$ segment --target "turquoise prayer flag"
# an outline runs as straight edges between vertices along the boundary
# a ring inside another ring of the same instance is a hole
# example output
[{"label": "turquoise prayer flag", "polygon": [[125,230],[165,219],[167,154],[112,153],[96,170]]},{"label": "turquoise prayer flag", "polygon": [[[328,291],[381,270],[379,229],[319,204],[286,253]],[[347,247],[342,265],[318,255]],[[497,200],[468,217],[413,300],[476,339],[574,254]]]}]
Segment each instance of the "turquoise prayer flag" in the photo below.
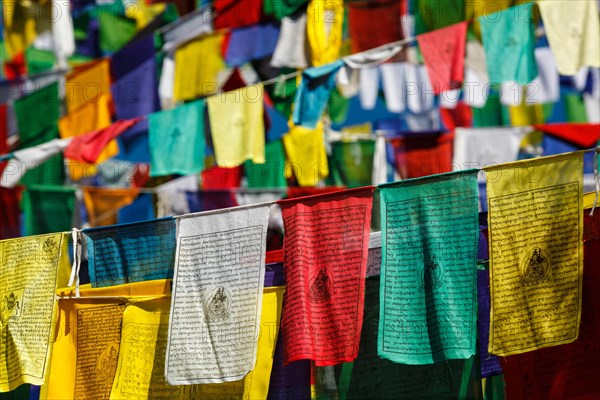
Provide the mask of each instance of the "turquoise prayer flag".
[{"label": "turquoise prayer flag", "polygon": [[327,105],[331,93],[335,86],[335,77],[338,71],[344,64],[340,59],[332,63],[317,67],[309,68],[302,72],[302,79],[295,102],[293,113],[293,120],[294,124],[314,129]]},{"label": "turquoise prayer flag", "polygon": [[468,170],[412,179],[390,184],[380,185],[382,256],[380,298],[381,305],[378,338],[378,355],[397,363],[412,364],[428,364],[450,359],[466,359],[476,353],[477,292],[476,287],[478,242],[479,236],[477,170]]},{"label": "turquoise prayer flag", "polygon": [[104,287],[156,279],[171,279],[173,275],[173,268],[175,259],[176,239],[176,224],[174,219],[169,217],[161,219],[89,229],[83,230],[88,251],[88,269],[92,287]]},{"label": "turquoise prayer flag", "polygon": [[189,175],[201,172],[204,166],[205,143],[204,128],[204,100],[199,100],[168,110],[157,112],[149,115],[149,145],[151,156],[151,163],[150,176],[154,177],[174,174]]},{"label": "turquoise prayer flag", "polygon": [[535,44],[535,29],[532,19],[532,8],[535,3],[531,2],[503,10],[499,12],[479,17],[488,73],[491,83],[500,83],[508,81],[514,81],[520,84],[526,84],[532,81],[538,73],[534,52]]}]

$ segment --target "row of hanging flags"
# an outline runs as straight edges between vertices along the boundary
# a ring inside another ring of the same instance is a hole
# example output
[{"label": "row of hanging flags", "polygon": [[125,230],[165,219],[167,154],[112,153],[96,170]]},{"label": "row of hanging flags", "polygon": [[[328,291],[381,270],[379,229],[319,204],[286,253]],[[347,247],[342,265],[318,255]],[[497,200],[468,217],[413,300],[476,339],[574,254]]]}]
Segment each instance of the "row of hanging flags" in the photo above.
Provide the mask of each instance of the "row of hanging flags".
[{"label": "row of hanging flags", "polygon": [[[511,106],[511,124],[522,125],[545,122],[539,115],[541,104],[560,101],[559,75],[575,75],[575,86],[586,90],[583,122],[597,122],[600,89],[597,5],[592,1],[577,2],[541,1],[537,3],[550,47],[536,47],[534,3],[530,2],[479,17],[473,29],[482,39],[469,38],[466,20],[415,36],[424,66],[405,61],[414,57],[415,47],[408,46],[401,28],[401,1],[364,7],[349,5],[350,33],[353,54],[339,59],[342,40],[343,5],[313,0],[301,14],[304,18],[284,18],[278,29],[262,24],[232,30],[227,36],[218,29],[238,27],[227,16],[230,9],[221,2],[214,2],[215,16],[208,6],[159,29],[150,23],[129,41],[107,40],[106,23],[100,18],[100,39],[124,44],[121,48],[103,51],[112,56],[75,66],[62,85],[54,82],[21,98],[23,79],[5,82],[8,104],[3,106],[8,121],[14,114],[18,127],[17,151],[3,155],[14,160],[4,170],[3,186],[13,186],[25,175],[23,183],[63,182],[64,174],[60,153],[64,153],[68,175],[74,182],[98,174],[98,164],[120,155],[135,160],[147,151],[151,177],[202,173],[207,155],[220,167],[259,166],[271,161],[268,156],[280,158],[283,145],[287,176],[294,176],[299,186],[313,186],[329,175],[325,153],[323,114],[326,110],[333,120],[344,99],[360,93],[360,104],[367,110],[375,108],[381,79],[387,108],[394,113],[407,113],[411,130],[436,130],[429,113],[437,102],[448,111],[441,117],[448,128],[469,123],[467,105],[489,112],[490,83],[500,85],[499,103]],[[52,26],[53,37],[41,34],[32,38],[17,21],[24,16],[15,11],[5,14],[5,45],[9,54],[15,54],[33,39],[53,44],[56,55],[71,46],[59,45],[70,35],[56,35],[56,30],[66,30],[64,18]],[[386,32],[383,38],[368,40],[359,35],[372,16],[395,9],[394,34]],[[271,133],[268,109],[274,107],[290,120]],[[239,67],[251,61],[255,70],[235,69],[220,87],[217,83],[226,65]],[[298,87],[294,78],[282,79],[283,68],[306,68],[302,72]],[[319,13],[337,10],[328,37]],[[305,46],[309,47],[310,63],[280,59],[305,53]],[[247,85],[246,81],[280,76],[277,81]],[[568,12],[575,22],[565,26],[560,16]],[[159,32],[162,48],[155,50],[155,32]],[[64,101],[67,114],[60,118],[60,104]],[[159,79],[156,58],[163,58]],[[38,166],[35,174],[26,174],[28,169]],[[152,12],[144,8],[137,17]],[[56,80],[52,73],[41,78]],[[2,153],[12,150],[3,143]],[[108,12],[98,5],[98,14]],[[242,8],[244,1],[232,3]],[[381,45],[375,52],[366,50]]]},{"label": "row of hanging flags", "polygon": [[[315,396],[478,398],[471,381],[487,378],[486,397],[498,399],[494,379],[503,373],[508,398],[560,398],[598,395],[598,265],[600,220],[586,211],[594,202],[582,197],[582,171],[594,172],[594,154],[581,152],[514,163],[529,128],[459,129],[443,135],[429,114],[438,107],[445,126],[503,126],[508,105],[511,123],[545,131],[544,148],[559,152],[597,145],[600,51],[596,1],[524,3],[501,0],[495,7],[452,1],[453,14],[432,0],[413,2],[410,17],[402,1],[346,4],[352,56],[346,56],[342,1],[216,1],[173,22],[172,7],[147,3],[82,4],[53,1],[4,3],[4,72],[0,156],[7,154],[1,184],[27,186],[22,198],[26,233],[40,235],[0,241],[2,354],[0,390],[29,399],[27,384],[42,385],[40,398],[232,398],[305,398]],[[335,141],[324,111],[333,122],[353,117],[344,98],[357,97],[362,109],[377,111],[380,88],[389,112],[402,114],[409,130],[435,130],[427,135]],[[152,177],[193,174],[154,188],[159,215],[183,215],[133,224],[112,224],[156,217],[119,207],[138,202],[144,210],[154,209],[153,198],[141,189],[85,187],[81,193],[68,186],[36,186],[65,181],[64,156],[71,181],[98,175],[99,182],[113,184],[125,177],[142,187]],[[256,205],[256,194],[241,191],[197,192],[199,173],[204,186],[239,186],[241,175],[259,171],[254,187],[286,187],[285,177],[269,168],[282,165],[301,188],[288,188],[288,199],[271,202],[282,193],[257,193],[265,203]],[[16,190],[1,189],[0,237],[19,236],[19,196]],[[266,253],[274,213],[280,212],[284,231],[283,256]],[[339,183],[356,189],[311,188],[335,173],[328,165],[338,165]],[[118,171],[107,178],[101,163],[123,156],[138,164],[112,164]],[[384,167],[392,160],[404,181],[370,187],[391,180]],[[61,234],[76,225],[81,210],[91,226],[111,225]],[[549,47],[535,43],[539,9]],[[564,93],[568,75],[583,96]],[[417,55],[406,23],[414,17]],[[478,184],[477,169],[486,166],[487,184]],[[188,213],[216,208],[213,203],[238,207],[197,214]],[[547,125],[548,119],[596,123]],[[478,206],[477,187],[486,191],[487,200]],[[205,155],[226,168],[205,167]],[[540,104],[565,103],[548,113]],[[246,84],[276,78],[276,84]],[[315,197],[294,196],[333,190]],[[264,22],[265,13],[280,22]]]},{"label": "row of hanging flags", "polygon": [[[477,398],[469,389],[470,380],[504,374],[509,398],[561,398],[600,395],[598,362],[600,220],[596,211],[597,194],[582,195],[584,150],[486,167],[488,215],[478,213],[478,168],[335,192],[134,223],[25,237],[0,241],[2,316],[0,391],[11,391],[23,384],[42,385],[41,398],[82,398],[93,392],[102,398],[154,398],[154,394],[187,398],[211,397],[264,398],[305,391],[303,374],[294,375],[309,359],[318,372],[315,385],[324,391],[332,385],[349,397],[411,395],[423,389],[410,380],[430,376],[431,395]],[[269,217],[275,207],[280,209],[285,230],[283,253],[266,253]],[[394,382],[375,386],[367,377],[377,373]],[[342,364],[341,374],[330,367]],[[600,155],[600,147],[588,151]],[[378,224],[381,232],[370,232]]]}]

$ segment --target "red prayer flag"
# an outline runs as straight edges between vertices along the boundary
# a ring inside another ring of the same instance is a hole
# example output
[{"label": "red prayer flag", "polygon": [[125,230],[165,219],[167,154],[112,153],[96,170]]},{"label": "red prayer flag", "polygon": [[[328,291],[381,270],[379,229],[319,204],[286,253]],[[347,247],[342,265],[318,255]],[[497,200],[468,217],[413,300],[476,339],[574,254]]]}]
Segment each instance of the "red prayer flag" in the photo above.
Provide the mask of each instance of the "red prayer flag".
[{"label": "red prayer flag", "polygon": [[403,179],[415,178],[452,171],[452,147],[454,138],[454,134],[428,133],[426,134],[414,134],[399,138],[395,138],[391,140],[394,151],[397,171]]},{"label": "red prayer flag", "polygon": [[311,196],[329,193],[342,191],[346,190],[346,186],[328,186],[324,187],[319,187],[321,188],[313,187],[288,187],[287,194],[287,198],[295,198],[302,197]]},{"label": "red prayer flag", "polygon": [[3,64],[4,72],[7,80],[16,80],[24,76],[27,72],[27,67],[25,58],[24,53],[20,53],[15,55],[12,60],[5,61]]},{"label": "red prayer flag", "polygon": [[457,127],[471,127],[473,119],[472,114],[472,108],[468,105],[462,101],[459,101],[454,109],[440,108],[440,116],[443,123],[448,130],[453,130]]},{"label": "red prayer flag", "polygon": [[[587,210],[584,214],[584,256],[582,313],[579,337],[575,342],[555,347],[549,347],[500,359],[504,373],[506,385],[506,399],[600,399],[600,346],[598,340],[600,336],[600,213],[596,212],[592,218]],[[571,309],[564,312],[576,312]]]},{"label": "red prayer flag", "polygon": [[203,171],[201,175],[202,189],[222,189],[239,188],[243,172],[243,170],[241,166],[229,168],[214,166]]},{"label": "red prayer flag", "polygon": [[[8,123],[7,108],[6,104],[0,104],[0,156],[4,155],[8,153],[10,149],[7,142],[8,136]],[[5,167],[8,162],[0,162],[0,176],[2,176]]]},{"label": "red prayer flag", "polygon": [[9,151],[9,147],[7,142],[8,136],[8,123],[7,108],[6,104],[0,104],[0,155],[3,155]]},{"label": "red prayer flag", "polygon": [[279,201],[285,226],[284,247],[284,259],[286,283],[282,324],[285,364],[302,359],[314,359],[316,366],[328,366],[352,361],[357,357],[363,318],[364,293],[372,204],[373,186],[329,194]]},{"label": "red prayer flag", "polygon": [[[400,0],[380,0],[376,1],[355,1],[348,3],[349,11],[349,26],[352,49],[353,53],[361,52],[370,49],[403,39],[403,34],[401,21],[402,7]],[[395,61],[401,61],[401,59],[396,58]]]},{"label": "red prayer flag", "polygon": [[458,23],[417,36],[418,45],[423,56],[425,65],[435,94],[439,94],[444,91],[459,88],[463,80],[467,25],[467,21]]},{"label": "red prayer flag", "polygon": [[100,154],[109,142],[114,139],[133,126],[143,118],[140,117],[128,120],[120,120],[106,128],[75,137],[64,151],[64,156],[70,159],[90,163],[95,163]]},{"label": "red prayer flag", "polygon": [[600,140],[600,124],[576,123],[559,123],[557,124],[538,124],[534,125],[534,128],[555,137],[572,143],[577,146],[586,148],[596,146],[598,141]]},{"label": "red prayer flag", "polygon": [[215,30],[227,28],[233,28],[257,24],[260,20],[262,14],[263,2],[262,0],[220,0],[212,2],[215,11],[214,26]]},{"label": "red prayer flag", "polygon": [[12,189],[0,187],[0,240],[18,237],[20,236],[20,223],[19,218],[20,214],[19,205],[19,188]]}]

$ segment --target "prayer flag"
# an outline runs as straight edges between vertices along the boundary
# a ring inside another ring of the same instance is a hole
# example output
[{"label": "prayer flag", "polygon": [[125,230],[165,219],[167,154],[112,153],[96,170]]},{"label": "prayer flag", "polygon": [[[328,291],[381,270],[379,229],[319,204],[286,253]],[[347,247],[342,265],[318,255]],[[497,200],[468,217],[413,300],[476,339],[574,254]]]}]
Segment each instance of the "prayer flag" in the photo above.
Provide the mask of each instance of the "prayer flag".
[{"label": "prayer flag", "polygon": [[88,251],[88,266],[90,281],[93,287],[103,287],[148,280],[172,278],[175,255],[175,221],[171,218],[162,219],[83,230]]},{"label": "prayer flag", "polygon": [[263,116],[264,109],[263,104],[264,89],[262,83],[233,91],[213,96],[207,99],[208,114],[210,120],[211,134],[217,163],[224,167],[235,167],[241,165],[246,159],[258,163],[265,163],[264,155],[265,131]]},{"label": "prayer flag", "polygon": [[273,54],[279,35],[279,27],[272,23],[265,23],[236,29],[232,31],[225,56],[226,63],[231,66],[242,66],[250,61],[263,58]]},{"label": "prayer flag", "polygon": [[258,23],[262,14],[263,0],[220,0],[213,3],[214,10],[216,15],[214,19],[214,29],[219,30],[226,28],[235,28],[250,25],[254,25]]},{"label": "prayer flag", "polygon": [[358,140],[349,142],[340,141],[332,142],[332,152],[335,163],[343,183],[346,187],[354,187],[367,186],[371,184],[373,170],[372,168],[375,150],[375,142],[371,140]]},{"label": "prayer flag", "polygon": [[466,359],[475,354],[477,311],[476,282],[479,229],[478,213],[477,170],[470,170],[380,185],[382,246],[381,289],[381,305],[377,354],[394,362],[406,364],[428,364],[450,359]]},{"label": "prayer flag", "polygon": [[[306,68],[308,65],[305,46],[306,36],[306,12],[302,11],[292,16],[282,19],[279,36],[270,63],[273,67]],[[271,1],[276,4],[280,2]],[[265,4],[272,2],[268,1]]]},{"label": "prayer flag", "polygon": [[467,22],[461,22],[424,34],[418,35],[417,39],[428,73],[435,94],[439,94],[444,91],[459,88],[463,80],[467,27]]},{"label": "prayer flag", "polygon": [[415,18],[415,29],[417,34],[428,31],[436,30],[465,20],[465,4],[465,0],[448,0],[441,2],[438,0],[417,0],[412,5]]},{"label": "prayer flag", "polygon": [[60,263],[68,262],[64,241],[69,239],[61,233],[48,234],[0,241],[0,267],[2,301],[1,314],[3,333],[0,337],[0,343],[3,353],[0,368],[0,390],[5,393],[25,383],[40,385],[44,384],[48,370],[52,337],[55,332],[52,323],[55,317],[55,294]]},{"label": "prayer flag", "polygon": [[284,168],[286,160],[284,148],[282,140],[276,140],[266,144],[265,149],[265,163],[258,164],[248,160],[244,165],[245,174],[249,188],[272,188],[287,187],[287,183],[284,174]]},{"label": "prayer flag", "polygon": [[[174,59],[175,63],[174,68],[174,101],[192,100],[199,97],[213,94],[218,92],[217,74],[226,67],[221,54],[221,49],[224,33],[214,33],[216,34],[205,35],[201,37],[190,41],[176,49]],[[220,4],[224,1],[219,1],[214,4]]]},{"label": "prayer flag", "polygon": [[584,259],[581,325],[579,338],[573,343],[555,347],[551,347],[512,356],[501,358],[505,376],[507,398],[535,399],[540,398],[552,399],[567,398],[597,398],[600,394],[600,366],[597,361],[600,357],[600,348],[597,343],[600,332],[600,264],[600,213],[596,213],[591,217],[587,209],[584,213],[583,241]]},{"label": "prayer flag", "polygon": [[74,160],[90,163],[96,163],[103,150],[111,141],[115,139],[125,131],[139,122],[140,118],[135,118],[130,120],[120,120],[106,128],[75,137],[64,151],[65,157]]},{"label": "prayer flag", "polygon": [[521,161],[486,168],[487,184],[490,255],[490,287],[491,305],[489,353],[505,356],[573,342],[578,337],[581,314],[582,256],[582,219],[583,152]]},{"label": "prayer flag", "polygon": [[[59,88],[57,83],[53,83],[15,101],[14,108],[18,127],[19,141],[17,149],[21,150],[48,142],[59,137],[57,124],[60,110],[59,95]],[[62,184],[64,180],[64,170],[62,154],[57,154],[49,159],[43,164],[29,171],[21,180],[21,184]]]},{"label": "prayer flag", "polygon": [[346,363],[341,366],[338,380],[338,396],[342,399],[344,391],[348,400],[381,399],[448,399],[462,398],[458,395],[463,391],[467,395],[464,399],[472,399],[476,398],[467,388],[471,371],[468,367],[471,360],[453,360],[427,365],[407,365],[394,363],[384,358],[379,357],[377,353],[377,341],[380,312],[380,277],[366,279],[365,288],[365,302],[364,321],[358,357],[351,363]]},{"label": "prayer flag", "polygon": [[343,65],[343,61],[337,61],[320,67],[307,69],[302,72],[302,80],[296,100],[294,104],[293,116],[294,124],[314,129],[324,110],[331,92],[335,85],[335,76],[337,72]]},{"label": "prayer flag", "polygon": [[117,220],[118,210],[123,207],[132,203],[137,197],[139,193],[138,189],[94,187],[85,187],[82,189],[84,202],[88,215],[88,222],[92,227],[96,227],[116,224]]},{"label": "prayer flag", "polygon": [[154,113],[149,116],[149,145],[152,158],[150,176],[154,177],[175,174],[187,175],[202,172],[204,165],[205,142],[204,133],[204,100],[200,100],[172,109]]},{"label": "prayer flag", "polygon": [[[163,280],[158,280],[101,288],[93,288],[88,284],[80,286],[80,298],[75,298],[74,290],[58,290],[56,294],[60,296],[60,300],[56,301],[59,315],[52,323],[56,334],[52,341],[52,357],[50,357],[48,377],[41,389],[40,399],[60,399],[77,398],[85,398],[91,395],[108,398],[112,387],[119,355],[119,344],[122,339],[126,341],[128,337],[121,338],[121,330],[124,307],[123,303],[141,296],[154,297],[169,294],[170,282]],[[114,297],[122,297],[115,301]],[[136,372],[141,367],[136,366]]]},{"label": "prayer flag", "polygon": [[349,32],[352,45],[352,53],[356,53],[365,51],[403,39],[401,4],[401,0],[393,0],[391,1],[359,1],[348,3]]},{"label": "prayer flag", "polygon": [[[503,373],[499,358],[493,355],[488,352],[490,319],[490,305],[489,272],[489,268],[483,268],[478,270],[477,280],[478,310],[478,332],[479,346],[480,372],[481,377],[485,378]],[[484,244],[487,246],[487,242]],[[482,263],[487,264],[487,262]]]},{"label": "prayer flag", "polygon": [[12,153],[13,157],[8,163],[2,174],[0,186],[12,188],[18,183],[20,179],[24,177],[27,171],[35,168],[59,154],[69,145],[71,139],[53,139],[48,142],[16,151]]},{"label": "prayer flag", "polygon": [[422,133],[408,134],[402,137],[391,139],[394,151],[397,171],[403,179],[415,178],[440,173],[452,171],[452,150],[453,134],[443,134],[432,132],[434,133]]},{"label": "prayer flag", "polygon": [[18,189],[8,189],[0,186],[0,240],[4,239],[8,239],[20,236],[20,217]]},{"label": "prayer flag", "polygon": [[310,0],[306,12],[306,34],[311,61],[313,66],[317,67],[334,62],[338,59],[342,45],[344,16],[345,16],[343,0]]},{"label": "prayer flag", "polygon": [[523,85],[532,81],[537,75],[537,66],[534,52],[535,42],[534,25],[532,21],[532,10],[534,3],[530,2],[521,5],[515,6],[499,12],[479,17],[482,33],[482,37],[489,76],[492,83],[500,83],[508,81],[514,81]]},{"label": "prayer flag", "polygon": [[600,24],[598,20],[598,6],[596,1],[583,1],[545,0],[536,2],[539,8],[544,25],[544,30],[552,51],[555,56],[559,73],[563,75],[575,75],[582,66],[600,67]]},{"label": "prayer flag", "polygon": [[582,148],[589,148],[597,145],[598,141],[600,141],[600,124],[574,123],[559,123],[555,124],[537,124],[533,126],[536,130],[542,131],[544,133],[571,143]]},{"label": "prayer flag", "polygon": [[311,129],[300,126],[293,126],[287,134],[283,136],[283,142],[287,157],[287,161],[285,169],[285,175],[287,178],[295,176],[300,186],[316,186],[318,182],[326,178],[329,174],[327,158],[324,139],[323,126],[320,122],[315,129]]},{"label": "prayer flag", "polygon": [[312,359],[317,366],[328,366],[353,361],[357,356],[363,317],[364,288],[367,263],[373,188],[367,187],[314,197],[279,201],[285,228],[284,247],[286,286],[283,317],[284,353],[284,364],[303,359]]},{"label": "prayer flag", "polygon": [[239,381],[257,366],[257,343],[260,327],[262,295],[264,283],[266,239],[270,205],[255,205],[219,211],[181,216],[177,221],[177,245],[165,367],[167,381],[171,384],[201,384]]},{"label": "prayer flag", "polygon": [[23,195],[22,205],[24,214],[25,235],[36,235],[70,230],[75,226],[73,218],[76,207],[75,189],[71,187],[31,185],[27,187]]},{"label": "prayer flag", "polygon": [[[76,67],[72,72],[67,75],[65,98],[68,114],[76,110],[82,106],[89,103],[95,104],[98,107],[112,107],[112,96],[110,88],[110,67],[108,58],[92,62]],[[100,97],[105,97],[106,102],[99,102]]]},{"label": "prayer flag", "polygon": [[519,154],[520,145],[527,132],[526,128],[518,127],[509,127],[503,128],[455,128],[453,170],[462,170],[472,168],[483,168],[489,166],[516,161]]}]

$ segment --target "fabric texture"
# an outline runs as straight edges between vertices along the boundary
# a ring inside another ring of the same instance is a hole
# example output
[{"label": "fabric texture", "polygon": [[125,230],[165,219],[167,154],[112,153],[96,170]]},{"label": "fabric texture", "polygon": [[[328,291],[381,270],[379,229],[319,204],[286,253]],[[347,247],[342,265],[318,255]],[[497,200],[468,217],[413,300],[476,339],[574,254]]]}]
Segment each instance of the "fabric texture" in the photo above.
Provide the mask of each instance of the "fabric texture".
[{"label": "fabric texture", "polygon": [[176,108],[155,113],[149,116],[149,145],[152,158],[150,177],[174,174],[187,175],[201,172],[204,167],[205,142],[204,135],[204,100],[200,100]]},{"label": "fabric texture", "polygon": [[532,10],[534,3],[527,3],[479,18],[488,72],[491,82],[498,83],[509,81],[514,81],[520,84],[526,84],[532,81],[537,75],[537,66],[534,53],[535,42],[534,27],[532,20]]}]

